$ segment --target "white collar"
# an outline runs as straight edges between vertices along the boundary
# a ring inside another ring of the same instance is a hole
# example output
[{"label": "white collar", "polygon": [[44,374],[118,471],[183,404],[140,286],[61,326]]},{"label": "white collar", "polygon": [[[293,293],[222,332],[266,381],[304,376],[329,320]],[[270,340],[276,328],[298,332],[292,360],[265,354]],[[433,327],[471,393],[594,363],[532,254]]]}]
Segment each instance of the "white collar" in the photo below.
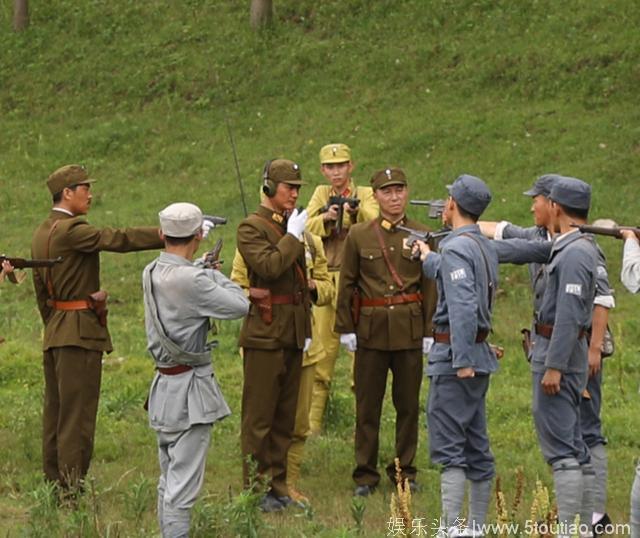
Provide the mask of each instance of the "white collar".
[{"label": "white collar", "polygon": [[68,215],[73,217],[74,215],[73,213],[63,208],[57,207],[53,207],[52,209],[53,211],[57,211]]}]

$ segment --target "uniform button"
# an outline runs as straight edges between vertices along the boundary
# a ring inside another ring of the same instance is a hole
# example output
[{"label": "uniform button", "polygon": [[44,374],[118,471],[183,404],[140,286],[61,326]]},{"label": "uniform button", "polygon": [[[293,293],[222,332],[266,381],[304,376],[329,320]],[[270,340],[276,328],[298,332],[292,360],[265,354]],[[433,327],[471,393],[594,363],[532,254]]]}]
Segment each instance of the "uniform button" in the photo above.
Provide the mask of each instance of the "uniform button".
[{"label": "uniform button", "polygon": [[393,290],[394,288],[393,284],[392,286],[391,284],[389,287],[390,290]]},{"label": "uniform button", "polygon": [[373,256],[371,255],[369,255],[369,259],[373,259]]},{"label": "uniform button", "polygon": [[394,309],[394,305],[392,305],[388,308],[393,309]]},{"label": "uniform button", "polygon": [[390,251],[394,251],[395,250],[393,246],[391,246],[390,249]]}]

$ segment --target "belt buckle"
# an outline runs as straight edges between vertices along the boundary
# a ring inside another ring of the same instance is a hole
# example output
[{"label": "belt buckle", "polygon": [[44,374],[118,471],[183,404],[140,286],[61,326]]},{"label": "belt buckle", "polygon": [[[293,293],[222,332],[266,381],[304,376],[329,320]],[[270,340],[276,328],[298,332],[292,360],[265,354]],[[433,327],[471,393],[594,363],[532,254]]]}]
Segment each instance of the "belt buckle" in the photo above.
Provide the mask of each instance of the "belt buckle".
[{"label": "belt buckle", "polygon": [[392,294],[386,294],[382,296],[385,302],[385,306],[389,306],[393,305],[392,298],[395,296]]}]

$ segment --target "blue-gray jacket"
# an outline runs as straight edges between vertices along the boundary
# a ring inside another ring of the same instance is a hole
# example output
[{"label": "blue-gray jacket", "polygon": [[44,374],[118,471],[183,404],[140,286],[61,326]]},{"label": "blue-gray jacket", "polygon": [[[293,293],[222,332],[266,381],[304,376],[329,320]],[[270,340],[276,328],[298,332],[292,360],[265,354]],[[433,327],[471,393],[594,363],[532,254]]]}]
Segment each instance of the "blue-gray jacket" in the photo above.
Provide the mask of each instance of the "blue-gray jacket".
[{"label": "blue-gray jacket", "polygon": [[[496,357],[486,341],[476,343],[477,331],[491,331],[491,312],[489,294],[494,294],[498,280],[498,259],[491,242],[483,237],[477,225],[468,225],[457,229],[440,242],[440,253],[430,253],[423,264],[423,271],[427,277],[436,279],[438,290],[438,304],[433,319],[433,323],[436,332],[450,332],[450,343],[435,343],[430,352],[426,372],[428,376],[441,375],[455,375],[458,369],[471,366],[478,374],[488,374],[496,371],[498,366]],[[488,282],[492,283],[491,290]]]},{"label": "blue-gray jacket", "polygon": [[548,368],[554,368],[566,373],[587,373],[587,338],[578,338],[581,331],[589,329],[590,325],[598,275],[606,277],[606,270],[602,274],[602,256],[592,236],[577,231],[561,235],[552,243],[537,241],[511,240],[495,242],[500,262],[521,263],[544,263],[544,250],[548,249],[549,255],[545,271],[544,292],[537,305],[538,299],[534,298],[537,323],[553,326],[553,332],[550,339],[536,335],[533,348],[532,365],[532,372],[542,373]]}]

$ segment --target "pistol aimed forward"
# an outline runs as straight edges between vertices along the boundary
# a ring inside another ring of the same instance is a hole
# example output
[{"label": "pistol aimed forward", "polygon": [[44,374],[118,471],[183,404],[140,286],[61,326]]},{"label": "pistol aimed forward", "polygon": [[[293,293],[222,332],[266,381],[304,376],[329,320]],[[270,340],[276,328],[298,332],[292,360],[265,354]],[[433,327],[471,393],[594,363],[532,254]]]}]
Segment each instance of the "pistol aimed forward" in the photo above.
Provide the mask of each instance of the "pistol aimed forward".
[{"label": "pistol aimed forward", "polygon": [[613,237],[620,239],[622,238],[621,231],[633,231],[640,239],[640,227],[624,226],[605,226],[585,225],[571,224],[572,227],[579,228],[580,232]]},{"label": "pistol aimed forward", "polygon": [[320,209],[320,213],[327,212],[332,206],[336,205],[338,206],[336,224],[336,233],[340,234],[342,231],[344,211],[344,204],[348,204],[351,209],[357,209],[359,206],[360,200],[357,198],[346,197],[341,195],[330,196],[327,204]]},{"label": "pistol aimed forward", "polygon": [[410,200],[410,205],[428,206],[428,217],[432,219],[440,219],[443,213],[446,201],[441,199],[435,199],[431,200]]},{"label": "pistol aimed forward", "polygon": [[[436,232],[425,231],[413,229],[402,225],[396,225],[396,229],[398,229],[409,233],[409,236],[406,241],[406,246],[410,249],[412,249],[417,240],[427,243],[432,239],[443,237],[447,235],[451,232],[451,229],[445,228]],[[420,254],[419,252],[412,255],[412,259],[419,260]]]},{"label": "pistol aimed forward", "polygon": [[203,215],[203,220],[206,220],[210,222],[215,226],[221,225],[225,225],[227,223],[227,219],[223,217],[216,216],[210,215]]}]

